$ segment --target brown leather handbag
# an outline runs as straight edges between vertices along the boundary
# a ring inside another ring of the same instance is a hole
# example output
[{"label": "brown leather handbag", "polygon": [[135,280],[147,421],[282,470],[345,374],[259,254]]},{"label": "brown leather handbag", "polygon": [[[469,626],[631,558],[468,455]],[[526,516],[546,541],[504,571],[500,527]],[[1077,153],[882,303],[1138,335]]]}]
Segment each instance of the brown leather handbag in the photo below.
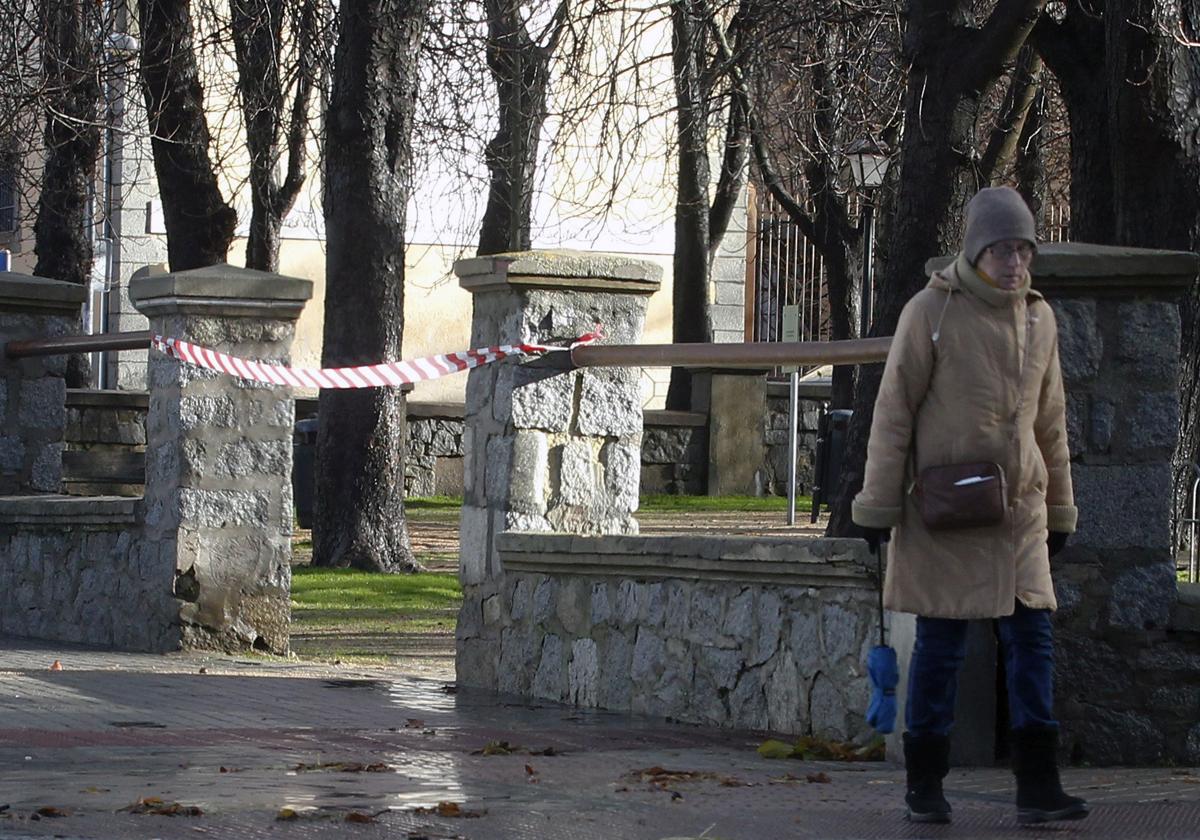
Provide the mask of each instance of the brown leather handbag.
[{"label": "brown leather handbag", "polygon": [[1005,473],[998,463],[985,461],[929,467],[919,473],[914,490],[919,512],[926,527],[931,530],[956,530],[992,526],[1003,522],[1006,505]]}]

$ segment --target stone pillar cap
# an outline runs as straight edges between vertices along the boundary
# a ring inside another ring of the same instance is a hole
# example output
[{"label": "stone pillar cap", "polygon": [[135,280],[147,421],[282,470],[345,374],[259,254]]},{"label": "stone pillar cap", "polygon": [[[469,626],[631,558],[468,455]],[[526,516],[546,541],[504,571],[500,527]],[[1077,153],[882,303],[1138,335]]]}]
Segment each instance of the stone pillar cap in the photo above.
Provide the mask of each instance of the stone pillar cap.
[{"label": "stone pillar cap", "polygon": [[135,307],[147,316],[182,312],[215,315],[252,315],[296,319],[312,295],[312,281],[222,263],[192,270],[162,274],[138,273],[129,282],[129,295]]},{"label": "stone pillar cap", "polygon": [[[1104,245],[1075,242],[1059,242],[1041,244],[1031,266],[1034,288],[1045,293],[1062,294],[1067,292],[1090,293],[1102,292],[1132,294],[1155,292],[1180,293],[1187,289],[1200,271],[1200,255],[1191,252]],[[954,260],[954,255],[929,259],[924,266],[927,273],[943,269]]]},{"label": "stone pillar cap", "polygon": [[26,274],[13,272],[0,272],[0,308],[7,310],[48,310],[72,314],[77,314],[81,305],[87,296],[87,288],[82,285]]},{"label": "stone pillar cap", "polygon": [[650,261],[626,255],[574,250],[530,250],[463,259],[454,262],[454,272],[459,277],[462,288],[473,293],[517,286],[565,290],[574,289],[651,294],[661,288],[662,266]]}]

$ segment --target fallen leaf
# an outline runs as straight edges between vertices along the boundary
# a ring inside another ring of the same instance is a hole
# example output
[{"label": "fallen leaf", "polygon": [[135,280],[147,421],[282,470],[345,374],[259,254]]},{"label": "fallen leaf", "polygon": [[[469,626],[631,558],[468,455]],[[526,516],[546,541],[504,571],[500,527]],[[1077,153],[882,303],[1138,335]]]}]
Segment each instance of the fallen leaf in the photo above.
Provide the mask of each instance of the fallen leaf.
[{"label": "fallen leaf", "polygon": [[519,746],[510,744],[508,741],[493,741],[487,743],[483,748],[472,753],[474,755],[494,756],[497,755],[509,755],[522,750]]},{"label": "fallen leaf", "polygon": [[885,756],[885,742],[881,736],[864,745],[822,739],[812,736],[804,736],[794,744],[772,739],[764,742],[757,748],[758,754],[767,759],[778,759],[795,758],[807,761],[819,760],[852,761],[882,761]]},{"label": "fallen leaf", "polygon": [[283,807],[277,812],[276,819],[278,821],[293,821],[298,819],[298,814],[293,808]]},{"label": "fallen leaf", "polygon": [[68,813],[56,807],[48,806],[44,806],[37,809],[35,813],[41,817],[50,818],[60,818],[68,816]]},{"label": "fallen leaf", "polygon": [[818,773],[806,774],[806,781],[809,783],[819,783],[824,784],[831,783],[831,778],[823,772],[816,772]]},{"label": "fallen leaf", "polygon": [[301,763],[294,766],[293,771],[298,772],[329,771],[353,773],[368,772],[372,773],[379,772],[388,772],[392,770],[391,766],[382,762],[367,764],[356,762],[331,762],[310,764]]},{"label": "fallen leaf", "polygon": [[413,813],[425,815],[435,815],[445,818],[478,818],[484,815],[487,811],[472,811],[461,807],[458,803],[450,801],[441,801],[434,807],[417,807]]},{"label": "fallen leaf", "polygon": [[790,744],[774,739],[763,742],[757,749],[758,754],[767,759],[783,759],[791,757],[794,751],[794,747]]},{"label": "fallen leaf", "polygon": [[406,720],[405,727],[407,729],[421,729],[425,727],[424,721],[419,719],[410,718]]},{"label": "fallen leaf", "polygon": [[751,783],[747,783],[733,777],[725,777],[720,780],[720,786],[725,787],[735,787],[752,786]]},{"label": "fallen leaf", "polygon": [[62,671],[63,667],[61,663],[58,659],[55,659],[49,667],[49,671]]},{"label": "fallen leaf", "polygon": [[531,765],[527,764],[524,767],[524,768],[527,775],[532,776],[537,774],[537,772]]},{"label": "fallen leaf", "polygon": [[186,806],[176,802],[166,804],[160,797],[145,797],[132,804],[118,811],[139,814],[147,814],[167,816],[200,816],[204,813],[198,806]]},{"label": "fallen leaf", "polygon": [[353,811],[346,814],[345,818],[345,822],[352,823],[366,824],[367,823],[374,823],[377,821],[373,815],[360,812]]},{"label": "fallen leaf", "polygon": [[645,783],[665,789],[667,785],[679,782],[687,782],[705,780],[714,780],[718,778],[717,774],[710,772],[671,770],[658,766],[637,770],[633,770],[628,775],[633,778]]}]

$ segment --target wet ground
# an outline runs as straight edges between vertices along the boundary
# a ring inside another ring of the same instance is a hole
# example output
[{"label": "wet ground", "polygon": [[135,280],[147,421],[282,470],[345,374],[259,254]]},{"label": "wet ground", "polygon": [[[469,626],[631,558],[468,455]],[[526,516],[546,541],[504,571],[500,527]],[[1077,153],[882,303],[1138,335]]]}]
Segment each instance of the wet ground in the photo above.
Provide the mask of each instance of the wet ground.
[{"label": "wet ground", "polygon": [[1002,769],[954,770],[946,784],[956,813],[953,826],[912,826],[900,819],[903,770],[885,763],[770,761],[755,753],[765,734],[711,730],[659,720],[523,701],[402,675],[396,669],[333,667],[223,656],[122,654],[0,638],[0,838],[304,838],[559,838],[612,840],[925,837],[1188,838],[1200,837],[1200,769],[1069,769],[1066,784],[1092,801],[1096,809],[1086,821],[1032,829],[1016,826],[1010,776]]}]

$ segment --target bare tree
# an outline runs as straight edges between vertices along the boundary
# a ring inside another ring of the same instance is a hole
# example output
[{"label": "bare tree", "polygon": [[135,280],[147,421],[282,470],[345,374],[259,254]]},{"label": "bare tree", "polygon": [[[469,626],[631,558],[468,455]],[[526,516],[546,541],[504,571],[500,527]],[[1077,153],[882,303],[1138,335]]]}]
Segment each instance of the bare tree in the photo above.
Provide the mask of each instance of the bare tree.
[{"label": "bare tree", "polygon": [[[974,182],[969,159],[963,158],[963,151],[977,149],[978,111],[982,98],[1019,53],[1046,0],[999,0],[981,26],[969,26],[967,4],[945,0],[908,0],[905,53],[909,68],[904,105],[904,126],[898,187],[884,273],[881,279],[872,333],[880,336],[893,333],[903,304],[926,283],[924,263],[930,256],[956,251],[960,234],[957,218]],[[828,530],[831,535],[847,535],[855,530],[850,517],[850,502],[862,485],[867,440],[882,371],[879,365],[862,367],[857,384],[853,418],[848,431],[843,469]]]},{"label": "bare tree", "polygon": [[189,0],[141,0],[138,5],[140,30],[142,39],[141,72],[157,180],[165,221],[170,269],[178,271],[224,262],[236,228],[236,212],[223,198],[210,156],[211,134],[206,113]]},{"label": "bare tree", "polygon": [[488,32],[486,49],[488,66],[496,86],[499,109],[498,131],[486,147],[486,161],[490,176],[487,204],[481,224],[478,253],[482,255],[527,249],[531,248],[531,216],[541,133],[547,116],[547,92],[551,61],[565,28],[568,9],[567,0],[560,0],[540,33],[531,34],[526,4],[516,0],[484,0]]},{"label": "bare tree", "polygon": [[[103,31],[96,5],[75,0],[40,0],[40,39],[42,68],[45,75],[43,140],[45,153],[34,231],[37,275],[82,285],[89,284],[93,261],[91,197],[101,141],[98,114],[100,98],[98,33]],[[68,357],[67,385],[83,388],[90,380],[86,355],[74,354]]]},{"label": "bare tree", "polygon": [[[339,7],[340,20],[326,130],[325,205],[327,224],[326,288],[323,365],[336,366],[399,358],[404,321],[404,257],[406,208],[412,176],[412,132],[417,91],[419,47],[428,9],[428,0],[348,0]],[[404,517],[404,470],[405,398],[398,388],[321,392],[318,443],[318,493],[314,537],[315,564],[394,572],[417,570]]]},{"label": "bare tree", "polygon": [[312,111],[312,95],[319,90],[327,73],[326,24],[332,13],[325,0],[230,0],[231,30],[237,64],[237,84],[249,157],[251,200],[251,216],[246,255],[246,267],[269,271],[277,271],[283,219],[291,209],[305,181],[307,169],[307,148],[315,121]]}]

